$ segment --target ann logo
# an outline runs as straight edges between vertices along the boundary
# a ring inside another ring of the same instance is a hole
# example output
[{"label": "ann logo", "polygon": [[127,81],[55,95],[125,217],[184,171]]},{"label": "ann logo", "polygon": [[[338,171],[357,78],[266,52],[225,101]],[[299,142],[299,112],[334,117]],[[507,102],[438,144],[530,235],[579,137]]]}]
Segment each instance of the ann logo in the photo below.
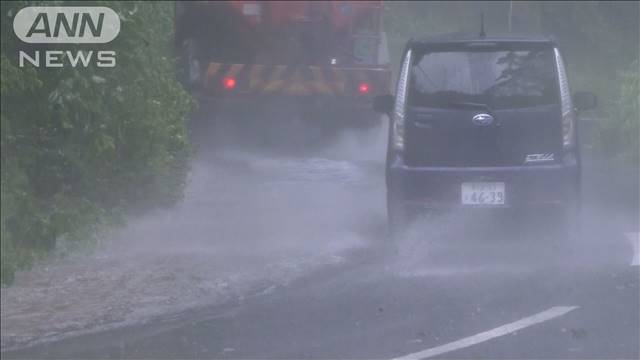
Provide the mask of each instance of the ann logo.
[{"label": "ann logo", "polygon": [[[58,38],[62,30],[66,36],[70,38],[77,37],[83,37],[87,29],[90,29],[92,37],[97,37],[101,35],[105,13],[98,13],[97,25],[91,15],[91,13],[74,13],[70,22],[65,13],[57,13],[52,27],[52,24],[47,12],[37,14],[37,15],[31,27],[25,36],[29,38],[41,34],[47,38],[53,37]],[[53,26],[53,33],[51,29]]]},{"label": "ann logo", "polygon": [[13,23],[14,31],[20,40],[27,43],[107,43],[115,39],[120,30],[120,20],[118,16],[112,9],[105,7],[27,7],[20,10],[16,15]]},{"label": "ann logo", "polygon": [[[23,42],[33,44],[103,44],[112,41],[118,34],[120,30],[120,18],[113,10],[107,7],[26,7],[17,12],[13,21],[13,26],[16,36]],[[66,50],[47,47],[43,49],[37,47],[26,51],[20,50],[18,54],[18,62],[20,67],[24,67],[29,64],[35,67],[57,68],[66,66],[77,67],[87,67],[93,64],[98,67],[113,68],[116,64],[116,52],[111,50],[81,48],[83,49]]]}]

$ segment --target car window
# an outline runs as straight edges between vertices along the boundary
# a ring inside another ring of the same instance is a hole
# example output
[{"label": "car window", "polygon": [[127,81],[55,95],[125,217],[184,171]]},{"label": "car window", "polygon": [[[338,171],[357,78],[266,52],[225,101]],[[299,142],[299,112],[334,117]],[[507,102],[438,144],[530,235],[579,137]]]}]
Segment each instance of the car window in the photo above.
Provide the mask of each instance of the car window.
[{"label": "car window", "polygon": [[418,54],[413,62],[410,81],[409,105],[417,106],[444,108],[455,107],[462,103],[481,103],[493,109],[503,109],[546,105],[559,103],[557,81],[553,49],[512,50],[506,49],[482,49],[478,51],[474,50],[425,52]]}]

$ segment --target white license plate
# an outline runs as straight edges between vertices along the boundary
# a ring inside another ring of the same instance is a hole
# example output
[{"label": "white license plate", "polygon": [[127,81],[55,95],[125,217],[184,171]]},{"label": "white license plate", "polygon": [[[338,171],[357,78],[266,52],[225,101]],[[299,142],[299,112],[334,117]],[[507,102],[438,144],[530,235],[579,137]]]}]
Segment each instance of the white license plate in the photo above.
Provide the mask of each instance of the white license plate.
[{"label": "white license plate", "polygon": [[461,188],[461,200],[463,205],[504,205],[506,196],[505,191],[505,184],[502,182],[471,182],[467,183],[462,183]]}]

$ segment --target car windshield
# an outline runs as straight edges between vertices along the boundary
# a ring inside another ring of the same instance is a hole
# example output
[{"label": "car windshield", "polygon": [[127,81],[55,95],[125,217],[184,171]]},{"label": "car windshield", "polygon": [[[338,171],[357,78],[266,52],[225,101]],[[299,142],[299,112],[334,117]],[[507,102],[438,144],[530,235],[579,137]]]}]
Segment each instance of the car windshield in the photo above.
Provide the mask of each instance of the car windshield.
[{"label": "car windshield", "polygon": [[493,109],[505,109],[546,105],[558,103],[558,88],[553,50],[549,48],[541,49],[510,49],[482,48],[470,50],[425,51],[417,54],[413,62],[410,81],[409,104],[413,106],[448,108],[470,103],[483,104]]}]

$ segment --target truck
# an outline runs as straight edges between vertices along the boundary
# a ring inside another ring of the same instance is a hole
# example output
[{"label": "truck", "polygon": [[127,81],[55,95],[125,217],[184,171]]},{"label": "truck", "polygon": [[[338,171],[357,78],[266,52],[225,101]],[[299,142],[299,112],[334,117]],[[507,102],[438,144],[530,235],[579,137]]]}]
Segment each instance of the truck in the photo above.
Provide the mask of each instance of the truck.
[{"label": "truck", "polygon": [[383,1],[176,1],[175,42],[185,86],[203,102],[213,104],[212,111],[229,121],[252,127],[265,123],[272,127],[280,125],[290,129],[292,119],[304,122],[307,128],[320,129],[321,136],[347,128],[372,127],[380,122],[380,117],[370,110],[373,96],[389,93],[391,78],[386,38],[382,22]]}]

